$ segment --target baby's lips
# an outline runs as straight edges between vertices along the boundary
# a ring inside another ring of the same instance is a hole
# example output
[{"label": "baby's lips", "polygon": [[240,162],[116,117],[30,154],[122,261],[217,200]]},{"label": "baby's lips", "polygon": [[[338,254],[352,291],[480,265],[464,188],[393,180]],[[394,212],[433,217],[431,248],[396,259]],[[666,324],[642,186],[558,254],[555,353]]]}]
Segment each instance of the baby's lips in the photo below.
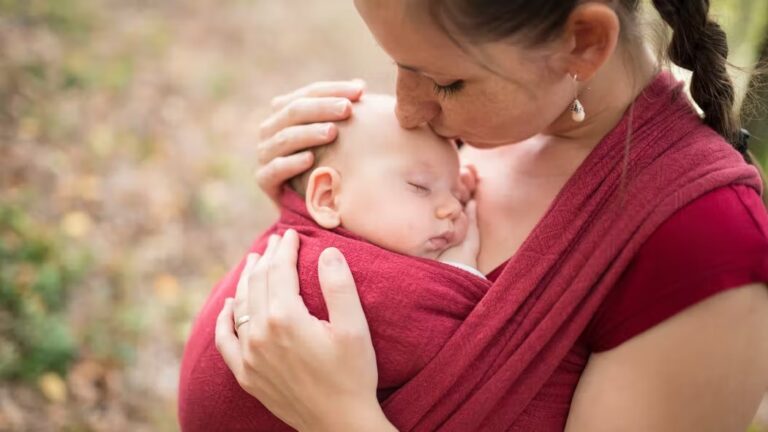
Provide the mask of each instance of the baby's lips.
[{"label": "baby's lips", "polygon": [[449,239],[444,236],[437,236],[429,239],[428,242],[429,247],[435,251],[439,251],[444,249],[448,247],[450,243]]}]

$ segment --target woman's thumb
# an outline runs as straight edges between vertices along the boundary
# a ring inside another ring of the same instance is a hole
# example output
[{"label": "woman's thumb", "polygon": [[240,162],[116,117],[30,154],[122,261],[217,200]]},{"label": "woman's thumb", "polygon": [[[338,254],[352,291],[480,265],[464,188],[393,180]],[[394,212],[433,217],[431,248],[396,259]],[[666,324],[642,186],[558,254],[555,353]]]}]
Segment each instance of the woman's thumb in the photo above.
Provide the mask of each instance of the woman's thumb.
[{"label": "woman's thumb", "polygon": [[321,288],[329,314],[329,320],[333,328],[338,328],[353,332],[358,331],[368,332],[367,323],[360,301],[354,279],[345,258],[337,248],[327,248],[320,255],[318,266],[318,273]]}]

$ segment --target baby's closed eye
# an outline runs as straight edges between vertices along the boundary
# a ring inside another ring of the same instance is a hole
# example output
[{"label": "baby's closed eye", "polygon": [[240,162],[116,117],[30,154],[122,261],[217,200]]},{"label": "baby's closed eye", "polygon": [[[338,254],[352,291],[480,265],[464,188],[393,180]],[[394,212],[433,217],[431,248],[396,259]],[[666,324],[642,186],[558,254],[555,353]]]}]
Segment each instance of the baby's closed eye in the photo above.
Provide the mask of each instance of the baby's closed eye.
[{"label": "baby's closed eye", "polygon": [[422,184],[414,182],[408,182],[408,185],[412,187],[414,191],[415,191],[422,194],[428,194],[431,192],[430,188]]}]

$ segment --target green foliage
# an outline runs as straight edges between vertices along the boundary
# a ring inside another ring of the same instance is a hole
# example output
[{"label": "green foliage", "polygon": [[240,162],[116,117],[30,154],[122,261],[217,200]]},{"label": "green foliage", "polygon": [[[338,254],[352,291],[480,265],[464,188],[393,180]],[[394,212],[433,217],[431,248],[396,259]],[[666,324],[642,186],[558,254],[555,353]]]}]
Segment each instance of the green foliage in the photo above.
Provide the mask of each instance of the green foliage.
[{"label": "green foliage", "polygon": [[32,379],[47,371],[53,371],[63,374],[75,356],[75,343],[64,316],[68,289],[77,281],[84,268],[85,260],[83,255],[73,253],[73,248],[65,243],[57,235],[35,221],[18,208],[0,203],[0,379]]},{"label": "green foliage", "polygon": [[28,25],[35,26],[45,26],[61,34],[65,34],[74,37],[84,37],[94,21],[82,0],[0,0],[0,15],[16,20],[19,20]]}]

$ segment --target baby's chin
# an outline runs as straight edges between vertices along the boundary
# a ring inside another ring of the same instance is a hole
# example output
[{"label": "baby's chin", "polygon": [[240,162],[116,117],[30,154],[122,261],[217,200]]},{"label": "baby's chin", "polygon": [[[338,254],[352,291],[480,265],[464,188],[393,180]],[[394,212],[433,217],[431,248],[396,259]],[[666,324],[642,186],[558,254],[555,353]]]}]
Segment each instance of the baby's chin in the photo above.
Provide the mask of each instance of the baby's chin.
[{"label": "baby's chin", "polygon": [[460,243],[460,241],[455,241],[448,243],[437,242],[433,241],[434,237],[428,238],[417,244],[405,245],[396,245],[377,243],[377,245],[391,251],[405,255],[423,258],[426,259],[437,260],[444,252]]},{"label": "baby's chin", "polygon": [[393,245],[382,245],[378,245],[394,252],[409,256],[422,258],[426,259],[437,260],[449,247],[437,249],[430,247],[428,241],[425,240],[423,243],[415,245],[411,245],[399,247],[393,247]]}]

